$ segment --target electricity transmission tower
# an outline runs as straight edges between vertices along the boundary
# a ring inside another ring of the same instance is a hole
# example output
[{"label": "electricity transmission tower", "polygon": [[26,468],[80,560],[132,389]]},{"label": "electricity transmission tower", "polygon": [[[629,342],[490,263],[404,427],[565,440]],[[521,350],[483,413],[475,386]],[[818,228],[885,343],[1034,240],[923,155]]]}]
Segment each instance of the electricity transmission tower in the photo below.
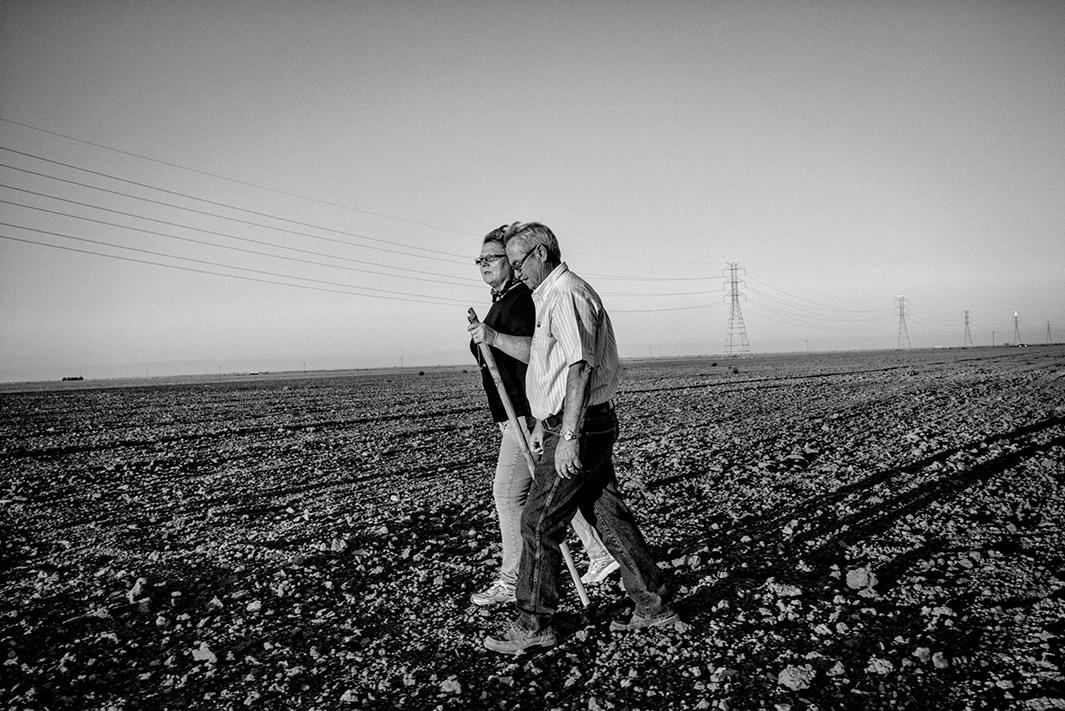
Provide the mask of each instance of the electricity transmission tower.
[{"label": "electricity transmission tower", "polygon": [[964,312],[964,329],[963,348],[971,347],[973,346],[970,328],[970,312],[967,308]]},{"label": "electricity transmission tower", "polygon": [[1020,345],[1022,341],[1019,330],[1019,314],[1016,310],[1013,317],[1014,323],[1014,336],[1013,341],[1014,345]]},{"label": "electricity transmission tower", "polygon": [[897,344],[897,350],[903,349],[903,340],[905,339],[906,349],[911,348],[911,344],[906,323],[905,307],[906,297],[901,295],[897,297],[899,317]]},{"label": "electricity transmission tower", "polygon": [[739,290],[742,281],[738,279],[737,274],[740,268],[738,263],[729,263],[728,271],[729,275],[729,289],[730,309],[727,341],[725,347],[728,356],[752,356],[740,306],[740,300],[742,296]]}]

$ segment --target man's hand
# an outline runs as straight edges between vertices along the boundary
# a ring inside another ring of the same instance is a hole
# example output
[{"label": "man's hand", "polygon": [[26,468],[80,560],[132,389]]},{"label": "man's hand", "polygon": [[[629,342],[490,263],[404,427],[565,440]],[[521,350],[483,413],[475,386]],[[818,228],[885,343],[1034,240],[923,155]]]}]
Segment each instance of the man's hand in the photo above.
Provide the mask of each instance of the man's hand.
[{"label": "man's hand", "polygon": [[498,332],[482,323],[478,322],[469,325],[467,329],[474,343],[479,344],[483,343],[490,346],[495,345],[497,333]]},{"label": "man's hand", "polygon": [[544,432],[543,424],[538,420],[537,420],[530,437],[530,445],[532,453],[538,458],[543,454]]},{"label": "man's hand", "polygon": [[559,476],[564,478],[568,478],[581,472],[582,469],[579,454],[579,441],[560,438],[555,451],[555,469]]}]

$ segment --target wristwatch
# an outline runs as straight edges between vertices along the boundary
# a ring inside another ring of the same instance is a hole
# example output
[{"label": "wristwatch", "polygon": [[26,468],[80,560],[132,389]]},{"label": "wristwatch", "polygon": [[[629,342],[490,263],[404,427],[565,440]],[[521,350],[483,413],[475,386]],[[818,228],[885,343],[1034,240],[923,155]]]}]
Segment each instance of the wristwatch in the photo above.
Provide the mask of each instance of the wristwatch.
[{"label": "wristwatch", "polygon": [[567,430],[562,433],[562,438],[567,441],[572,441],[580,439],[580,433],[571,430]]}]

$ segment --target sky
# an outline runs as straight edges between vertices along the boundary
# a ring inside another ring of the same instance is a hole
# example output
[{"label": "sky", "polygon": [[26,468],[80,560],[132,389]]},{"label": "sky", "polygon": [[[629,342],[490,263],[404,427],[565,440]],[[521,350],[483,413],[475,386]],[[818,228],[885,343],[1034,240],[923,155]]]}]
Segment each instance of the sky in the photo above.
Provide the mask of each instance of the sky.
[{"label": "sky", "polygon": [[557,234],[565,262],[598,290],[612,319],[624,358],[741,352],[741,323],[752,353],[964,346],[966,310],[974,346],[1065,337],[1065,2],[314,2],[207,2],[3,0],[0,9],[0,381],[468,363],[465,308],[487,311],[490,296],[474,265],[483,235],[504,222],[541,220]]}]

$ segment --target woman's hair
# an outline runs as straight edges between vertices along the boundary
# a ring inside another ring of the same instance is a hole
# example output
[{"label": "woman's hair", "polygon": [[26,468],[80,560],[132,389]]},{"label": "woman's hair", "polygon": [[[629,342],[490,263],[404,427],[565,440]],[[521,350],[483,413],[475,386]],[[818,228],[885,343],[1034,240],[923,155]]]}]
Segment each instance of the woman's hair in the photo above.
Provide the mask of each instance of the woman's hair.
[{"label": "woman's hair", "polygon": [[547,226],[537,222],[520,223],[516,222],[508,226],[503,226],[489,234],[503,230],[502,242],[504,246],[512,240],[520,239],[526,248],[530,249],[537,245],[544,245],[547,251],[548,261],[555,263],[561,263],[561,254],[557,239],[553,233]]},{"label": "woman's hair", "polygon": [[489,232],[483,239],[482,244],[486,244],[492,242],[498,243],[501,246],[505,247],[505,236],[509,226],[507,225],[503,225]]}]

